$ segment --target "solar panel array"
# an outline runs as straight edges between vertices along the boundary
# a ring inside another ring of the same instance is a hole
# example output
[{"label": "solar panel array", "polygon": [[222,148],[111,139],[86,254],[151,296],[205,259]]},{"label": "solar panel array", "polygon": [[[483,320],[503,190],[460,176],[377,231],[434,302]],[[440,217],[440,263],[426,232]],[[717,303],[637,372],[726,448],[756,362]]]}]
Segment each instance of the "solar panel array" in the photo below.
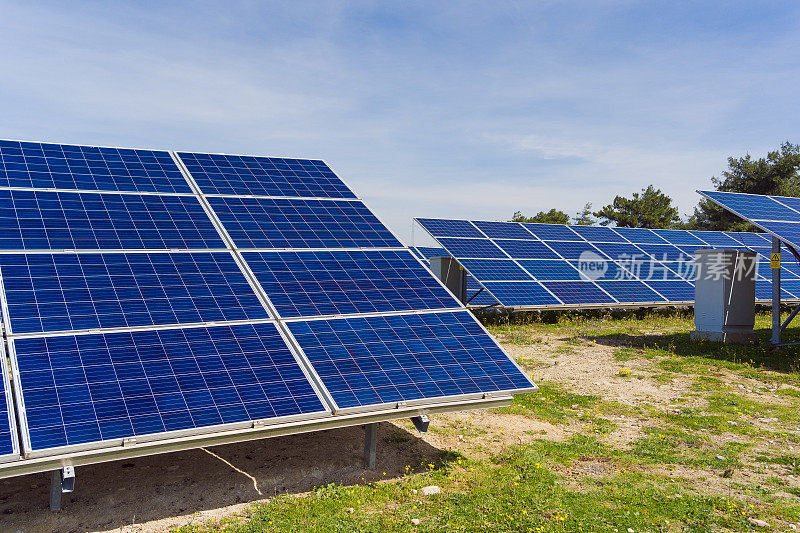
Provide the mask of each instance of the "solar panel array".
[{"label": "solar panel array", "polygon": [[[759,265],[756,277],[756,299],[767,301],[771,299],[771,280],[768,267],[770,244],[769,237],[759,233],[747,233],[630,228],[436,219],[415,219],[443,248],[445,255],[455,257],[485,290],[503,307],[531,308],[612,307],[617,306],[686,304],[694,301],[694,252],[699,248],[720,247],[758,251]],[[800,265],[789,259],[782,270],[782,291],[785,299],[800,299]]]},{"label": "solar panel array", "polygon": [[[5,367],[0,382],[0,460],[115,447],[128,440],[149,441],[298,420],[333,416],[343,410],[372,411],[400,401],[427,404],[490,393],[533,389],[533,385],[476,321],[322,161],[310,160],[106,148],[0,141],[0,271],[3,317],[14,390]],[[16,441],[18,419],[22,441]]]}]

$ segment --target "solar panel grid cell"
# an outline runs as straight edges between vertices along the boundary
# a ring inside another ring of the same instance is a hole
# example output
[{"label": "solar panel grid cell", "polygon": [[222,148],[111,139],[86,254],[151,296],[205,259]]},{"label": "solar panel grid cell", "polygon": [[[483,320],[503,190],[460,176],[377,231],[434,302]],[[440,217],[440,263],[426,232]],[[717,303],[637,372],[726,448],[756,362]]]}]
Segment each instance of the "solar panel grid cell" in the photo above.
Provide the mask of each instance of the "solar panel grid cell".
[{"label": "solar panel grid cell", "polygon": [[494,239],[525,239],[530,240],[535,238],[518,223],[504,222],[474,221],[473,224],[479,228],[487,237]]},{"label": "solar panel grid cell", "polygon": [[317,160],[198,153],[178,152],[179,156],[204,194],[256,195],[335,198],[356,198],[355,194],[336,176],[324,162]]},{"label": "solar panel grid cell", "polygon": [[629,242],[637,244],[640,243],[663,244],[667,244],[667,241],[650,229],[642,228],[626,228],[614,227],[613,231],[625,238]]},{"label": "solar panel grid cell", "polygon": [[544,241],[548,246],[565,259],[572,260],[576,260],[581,258],[582,254],[594,254],[598,257],[605,258],[605,256],[594,246],[587,242],[551,241]]},{"label": "solar panel grid cell", "polygon": [[402,247],[402,245],[361,201],[347,201],[229,197],[208,197],[208,201],[238,248],[332,248],[355,247]]},{"label": "solar panel grid cell", "polygon": [[510,281],[512,282],[499,281],[495,282],[484,282],[483,284],[486,288],[503,305],[509,307],[536,306],[546,306],[559,305],[562,303],[550,293],[541,285],[535,281],[527,282]]},{"label": "solar panel grid cell", "polygon": [[532,280],[531,276],[529,275],[512,260],[492,259],[494,260],[474,259],[463,259],[461,262],[462,266],[470,272],[477,278],[486,281],[511,281]]},{"label": "solar panel grid cell", "polygon": [[571,229],[588,241],[593,242],[626,242],[626,240],[612,229],[604,226],[583,226],[578,225],[574,226],[570,226]]},{"label": "solar panel grid cell", "polygon": [[542,242],[530,240],[515,240],[495,239],[494,243],[498,246],[510,256],[516,259],[530,258],[541,259],[559,259],[558,255]]},{"label": "solar panel grid cell", "polygon": [[267,319],[268,314],[229,252],[192,253],[20,254],[0,254],[0,266],[10,322],[10,331],[16,334],[102,328],[114,328],[219,321]]},{"label": "solar panel grid cell", "polygon": [[7,187],[73,189],[116,191],[173,193],[192,193],[191,188],[168,152],[164,151],[141,150],[9,141],[0,141],[0,186]]},{"label": "solar panel grid cell", "polygon": [[244,252],[243,257],[281,316],[286,317],[401,311],[457,307],[458,303],[447,290],[442,287],[427,270],[406,251],[311,251],[307,252]]},{"label": "solar panel grid cell", "polygon": [[193,196],[168,196],[103,193],[88,193],[0,190],[0,249],[11,250],[108,249],[154,249],[225,248],[224,243],[199,201]]},{"label": "solar panel grid cell", "polygon": [[660,302],[667,301],[641,281],[631,280],[620,281],[616,280],[607,280],[601,279],[596,281],[597,285],[614,297],[618,302],[635,303]]},{"label": "solar panel grid cell", "polygon": [[325,409],[273,323],[263,323],[207,328],[175,329],[39,338],[23,338],[14,340],[31,449],[35,451],[174,431],[211,428],[220,425],[304,414],[326,414]]},{"label": "solar panel grid cell", "polygon": [[361,408],[365,406],[518,389],[531,389],[532,384],[475,321],[468,311],[382,316],[289,322],[288,327],[319,375],[323,383],[341,409]]},{"label": "solar panel grid cell", "polygon": [[547,281],[542,284],[559,298],[565,304],[571,305],[580,304],[602,304],[615,303],[614,299],[604,292],[596,285],[591,281]]},{"label": "solar panel grid cell", "polygon": [[565,225],[542,224],[536,223],[524,223],[521,225],[541,240],[556,240],[579,241],[584,241],[584,239]]},{"label": "solar panel grid cell", "polygon": [[491,241],[488,239],[474,239],[438,238],[439,243],[443,245],[450,253],[454,257],[458,259],[463,258],[507,258],[506,254]]},{"label": "solar panel grid cell", "polygon": [[475,227],[471,222],[462,220],[429,219],[425,218],[417,218],[417,222],[431,234],[434,238],[444,237],[484,238],[484,234]]}]

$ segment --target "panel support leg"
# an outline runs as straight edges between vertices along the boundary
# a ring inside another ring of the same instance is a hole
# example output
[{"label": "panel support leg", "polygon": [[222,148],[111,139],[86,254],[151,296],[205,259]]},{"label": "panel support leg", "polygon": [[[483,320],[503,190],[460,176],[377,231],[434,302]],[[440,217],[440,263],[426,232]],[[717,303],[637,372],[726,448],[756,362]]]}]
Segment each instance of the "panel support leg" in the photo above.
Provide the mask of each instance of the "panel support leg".
[{"label": "panel support leg", "polygon": [[62,493],[68,493],[74,491],[75,476],[74,467],[66,465],[63,469],[51,471],[50,511],[57,511],[61,509],[61,499]]},{"label": "panel support leg", "polygon": [[365,429],[364,451],[367,468],[374,469],[376,464],[377,433],[378,423],[373,423],[364,425]]},{"label": "panel support leg", "polygon": [[430,422],[428,416],[424,414],[420,414],[422,415],[416,417],[412,417],[411,420],[414,425],[419,432],[423,433],[427,432]]},{"label": "panel support leg", "polygon": [[[781,342],[781,331],[780,308],[781,300],[780,277],[780,268],[771,268],[772,280],[772,326],[771,345],[776,348]],[[772,239],[772,254],[780,253],[781,242],[778,238],[773,236]]]}]

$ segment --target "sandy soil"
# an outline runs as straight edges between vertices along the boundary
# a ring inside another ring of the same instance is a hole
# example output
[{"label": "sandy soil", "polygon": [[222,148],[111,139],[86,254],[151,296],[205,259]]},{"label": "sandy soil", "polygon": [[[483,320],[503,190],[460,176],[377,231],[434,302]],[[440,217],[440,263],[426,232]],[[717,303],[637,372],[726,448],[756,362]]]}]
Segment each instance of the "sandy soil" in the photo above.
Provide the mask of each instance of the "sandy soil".
[{"label": "sandy soil", "polygon": [[[77,468],[76,492],[64,496],[61,512],[48,511],[49,473],[0,480],[0,531],[50,532],[95,531],[153,532],[195,522],[202,522],[239,512],[250,504],[284,493],[302,493],[328,483],[353,484],[401,476],[407,468],[420,469],[443,450],[457,450],[468,456],[489,455],[510,444],[520,444],[539,438],[562,440],[581,430],[579,421],[556,425],[519,416],[476,411],[432,416],[432,431],[420,436],[407,420],[379,425],[378,466],[374,471],[364,469],[362,427],[340,429],[101,464]],[[665,410],[678,409],[676,403],[687,394],[692,379],[677,378],[665,386],[650,377],[656,373],[650,362],[640,358],[621,364],[613,358],[614,347],[547,334],[541,343],[530,346],[506,346],[511,355],[527,359],[539,380],[555,381],[571,392],[595,395],[630,406],[648,405]],[[617,428],[605,439],[611,444],[624,447],[640,436],[649,419],[618,414],[610,416]],[[604,475],[618,465],[592,460],[575,462],[564,472],[576,475]],[[709,491],[722,490],[725,482],[714,472],[700,472]],[[675,467],[662,471],[666,476],[698,478],[698,471]],[[629,367],[635,379],[619,379],[621,365]],[[751,383],[743,393],[761,395],[758,383]]]}]

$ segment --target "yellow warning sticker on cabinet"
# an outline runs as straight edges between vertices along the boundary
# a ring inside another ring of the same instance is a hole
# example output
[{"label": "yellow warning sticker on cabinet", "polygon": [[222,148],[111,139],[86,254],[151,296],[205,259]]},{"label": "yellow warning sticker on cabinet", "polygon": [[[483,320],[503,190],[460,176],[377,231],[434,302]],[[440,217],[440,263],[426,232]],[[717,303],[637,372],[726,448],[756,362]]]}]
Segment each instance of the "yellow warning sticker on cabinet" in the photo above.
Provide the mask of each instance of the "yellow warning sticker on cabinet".
[{"label": "yellow warning sticker on cabinet", "polygon": [[780,264],[781,260],[780,257],[781,253],[771,253],[770,258],[770,268],[773,269],[780,269]]}]

